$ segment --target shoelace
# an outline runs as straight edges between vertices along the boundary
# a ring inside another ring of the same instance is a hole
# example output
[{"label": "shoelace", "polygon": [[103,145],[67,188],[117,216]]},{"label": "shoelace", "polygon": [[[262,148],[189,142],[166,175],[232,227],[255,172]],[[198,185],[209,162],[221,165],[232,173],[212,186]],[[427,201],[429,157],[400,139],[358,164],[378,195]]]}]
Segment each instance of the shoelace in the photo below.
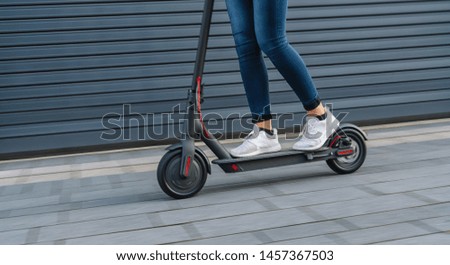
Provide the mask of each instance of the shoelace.
[{"label": "shoelace", "polygon": [[250,141],[258,136],[257,135],[253,129],[248,135],[244,137],[244,140],[242,144],[237,147],[240,150],[245,149],[243,150],[248,149],[254,146],[255,144]]},{"label": "shoelace", "polygon": [[248,135],[244,137],[244,140],[247,140],[252,139],[257,137],[259,133],[256,133],[255,130],[252,130]]},{"label": "shoelace", "polygon": [[243,143],[236,148],[237,151],[240,152],[245,152],[245,151],[254,149],[256,145],[249,140],[251,139],[245,139]]},{"label": "shoelace", "polygon": [[307,134],[311,134],[313,135],[317,133],[318,132],[317,125],[319,123],[318,119],[314,118],[307,120],[307,131],[304,131],[309,133]]}]

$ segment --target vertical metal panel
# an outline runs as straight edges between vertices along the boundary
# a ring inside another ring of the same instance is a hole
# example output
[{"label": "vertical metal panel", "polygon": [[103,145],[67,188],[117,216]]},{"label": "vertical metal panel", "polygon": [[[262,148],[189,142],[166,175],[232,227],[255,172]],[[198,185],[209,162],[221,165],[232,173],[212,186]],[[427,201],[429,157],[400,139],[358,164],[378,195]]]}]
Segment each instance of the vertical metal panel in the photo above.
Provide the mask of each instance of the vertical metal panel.
[{"label": "vertical metal panel", "polygon": [[[147,144],[150,137],[145,132],[153,131],[153,142],[165,138],[161,131],[167,131],[172,138],[174,132],[166,125],[169,121],[163,113],[168,113],[179,103],[184,103],[187,88],[190,84],[203,0],[166,1],[70,0],[4,0],[0,5],[0,158],[6,158],[34,153],[65,152],[80,148],[102,148],[121,143],[127,146]],[[407,119],[418,117],[450,115],[450,1],[323,0],[299,1],[291,0],[287,24],[289,40],[304,58],[324,101],[334,104],[336,111],[351,112],[346,120],[368,123]],[[206,91],[205,113],[217,113],[225,117],[233,113],[244,113],[248,111],[240,77],[224,1],[216,1],[205,75]],[[297,98],[268,59],[273,110],[278,113],[292,112],[298,114],[303,113]],[[106,114],[124,114],[124,103],[132,107],[125,115],[132,120],[110,120],[110,124],[127,127],[118,140],[100,140],[101,133],[113,133],[104,127],[101,121]]]}]

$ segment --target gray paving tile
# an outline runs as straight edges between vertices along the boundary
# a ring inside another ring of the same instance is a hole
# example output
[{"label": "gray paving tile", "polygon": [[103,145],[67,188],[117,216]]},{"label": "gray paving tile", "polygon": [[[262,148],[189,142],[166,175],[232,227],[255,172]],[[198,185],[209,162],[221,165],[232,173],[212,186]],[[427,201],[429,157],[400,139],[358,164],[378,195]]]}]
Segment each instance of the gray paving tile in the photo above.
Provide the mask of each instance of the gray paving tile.
[{"label": "gray paving tile", "polygon": [[402,223],[398,224],[386,225],[385,226],[356,230],[348,231],[344,232],[336,233],[336,235],[345,240],[351,244],[368,244],[397,239],[428,234],[430,233],[423,229],[408,223]]},{"label": "gray paving tile", "polygon": [[387,245],[450,245],[450,234],[448,233],[435,233],[437,234],[432,234],[407,238],[403,239],[388,241],[380,243],[380,244]]},{"label": "gray paving tile", "polygon": [[428,123],[420,122],[401,123],[377,126],[377,128],[370,127],[365,129],[369,131],[371,139],[386,139],[394,137],[397,138],[402,138],[406,136],[424,136],[426,137],[434,133],[444,132],[448,131],[449,125],[447,120],[443,119],[441,120],[431,120]]},{"label": "gray paving tile", "polygon": [[46,197],[36,198],[24,199],[20,200],[6,201],[0,202],[0,210],[10,210],[26,208],[30,208],[42,206],[58,204],[59,200],[59,196],[44,196]]},{"label": "gray paving tile", "polygon": [[176,245],[258,245],[263,243],[261,240],[256,237],[254,233],[241,233],[237,234],[225,236],[222,236],[211,238],[192,240],[189,241],[176,243]]},{"label": "gray paving tile", "polygon": [[80,181],[80,189],[83,189],[83,187],[89,187],[101,185],[108,185],[107,176],[88,177],[83,177],[83,172]]},{"label": "gray paving tile", "polygon": [[59,211],[57,214],[57,223],[59,224],[66,223],[70,222],[69,217],[70,212],[68,211]]},{"label": "gray paving tile", "polygon": [[23,167],[9,170],[3,169],[0,170],[0,179],[13,178],[22,177],[20,176],[25,176],[25,173],[30,171],[32,170],[27,167]]},{"label": "gray paving tile", "polygon": [[317,163],[309,163],[298,165],[287,166],[280,170],[280,168],[272,168],[245,172],[234,174],[225,174],[218,166],[213,164],[212,169],[213,173],[207,182],[207,186],[216,186],[218,185],[223,186],[244,187],[258,185],[264,185],[287,184],[300,181],[304,182],[310,179],[321,177],[327,177],[336,176],[322,161]]},{"label": "gray paving tile", "polygon": [[79,189],[81,186],[81,179],[70,179],[63,181],[61,188],[62,190],[66,190],[68,189],[72,190]]},{"label": "gray paving tile", "polygon": [[[71,210],[78,209],[82,208],[82,203],[76,202],[74,203],[70,203],[60,204],[41,206],[29,208],[24,208],[5,211],[0,211],[0,216],[3,216],[3,218],[8,217],[8,218],[13,217],[17,217],[24,216],[41,214],[50,213],[55,213],[55,212]],[[7,216],[2,215],[3,212],[8,212]]]},{"label": "gray paving tile", "polygon": [[29,229],[27,235],[26,240],[26,244],[31,244],[38,241],[38,239],[40,231],[40,227],[36,227],[36,228]]},{"label": "gray paving tile", "polygon": [[392,181],[382,183],[372,184],[368,184],[367,186],[373,189],[387,194],[392,193],[401,193],[403,192],[420,190],[433,188],[445,186],[450,186],[450,178],[448,174],[440,175],[433,175],[433,172],[428,175],[423,177],[419,177],[411,179]]},{"label": "gray paving tile", "polygon": [[245,201],[243,202],[229,203],[225,204],[196,207],[163,212],[159,213],[155,213],[161,219],[164,224],[169,225],[183,223],[200,221],[210,219],[214,219],[232,216],[247,215],[247,214],[263,212],[267,209],[260,204],[254,201]]},{"label": "gray paving tile", "polygon": [[[391,162],[402,162],[406,159],[409,161],[420,161],[426,159],[439,159],[443,157],[448,157],[449,155],[448,151],[447,150],[443,148],[441,149],[437,149],[433,147],[430,147],[429,152],[418,152],[416,151],[422,149],[429,144],[427,143],[429,142],[425,142],[421,143],[420,148],[414,148],[413,149],[412,144],[404,144],[409,146],[410,148],[408,153],[408,150],[404,150],[403,152],[397,153],[397,158]],[[407,156],[403,157],[401,155],[406,151]]]},{"label": "gray paving tile", "polygon": [[17,169],[21,169],[24,168],[25,164],[22,160],[11,160],[9,161],[0,161],[0,171],[5,171]]},{"label": "gray paving tile", "polygon": [[139,194],[134,194],[119,196],[115,197],[115,196],[103,198],[100,198],[96,200],[92,200],[79,202],[73,202],[69,204],[71,206],[70,210],[74,210],[88,208],[102,207],[106,206],[115,205],[125,205],[131,203],[135,203],[142,202],[150,200],[159,199],[162,195],[149,194],[145,193]]},{"label": "gray paving tile", "polygon": [[33,190],[35,185],[34,183],[30,184],[26,184],[24,185],[22,190],[21,193],[22,194],[27,194],[32,193]]},{"label": "gray paving tile", "polygon": [[28,231],[27,229],[22,229],[24,230],[16,230],[10,231],[0,232],[0,245],[18,245],[25,244],[26,242],[27,235]]},{"label": "gray paving tile", "polygon": [[194,224],[204,237],[214,237],[238,233],[267,229],[290,225],[300,224],[313,221],[312,218],[295,209],[285,209],[287,210],[270,211],[272,212],[255,213],[249,214],[206,221],[196,222]]},{"label": "gray paving tile", "polygon": [[436,204],[441,202],[433,199],[423,195],[419,194],[414,191],[412,191],[410,192],[402,193],[404,194],[411,197],[418,199],[427,203],[431,205]]},{"label": "gray paving tile", "polygon": [[186,223],[181,225],[188,235],[192,238],[200,238],[202,237],[201,233],[197,229],[192,223]]},{"label": "gray paving tile", "polygon": [[237,202],[269,197],[271,195],[269,192],[259,185],[243,187],[242,186],[234,188],[232,187],[222,187],[206,188],[198,196],[185,200],[179,201],[180,207],[196,207],[206,205],[219,205],[225,203]]},{"label": "gray paving tile", "polygon": [[127,181],[116,181],[112,182],[110,176],[94,177],[84,178],[80,179],[78,187],[74,186],[70,187],[64,187],[63,191],[64,190],[70,190],[74,194],[81,196],[85,194],[90,193],[105,191],[111,191],[112,189],[125,188],[132,188],[146,186],[149,192],[157,191],[156,189],[151,187],[151,182],[148,181],[148,177],[144,178],[144,177],[138,179],[133,177],[134,174],[127,174],[125,177]]},{"label": "gray paving tile", "polygon": [[413,192],[440,202],[450,202],[450,186],[446,186],[448,187],[440,187],[432,189],[429,189],[417,191]]},{"label": "gray paving tile", "polygon": [[419,207],[415,207],[403,209],[397,209],[395,210],[376,213],[361,215],[350,217],[344,218],[357,226],[364,228],[379,226],[403,222],[426,219],[448,215],[448,212],[442,210],[445,209],[450,209],[450,203],[445,205],[427,205]]},{"label": "gray paving tile", "polygon": [[[377,166],[378,170],[374,173],[364,174],[363,180],[368,183],[375,183],[396,181],[404,180],[405,182],[409,181],[414,178],[433,176],[437,174],[434,172],[440,172],[436,175],[441,175],[446,172],[450,171],[450,164],[437,164],[434,162],[428,162],[421,161],[416,163],[414,161],[410,163],[406,163],[396,164],[391,167],[385,165]],[[434,161],[432,160],[426,160],[429,161]]]},{"label": "gray paving tile", "polygon": [[50,186],[48,182],[40,182],[42,183],[37,183],[33,184],[33,188],[29,195],[28,193],[27,196],[28,196],[31,194],[36,197],[47,196],[51,195],[50,192]]},{"label": "gray paving tile", "polygon": [[310,206],[311,209],[328,218],[340,218],[379,212],[387,211],[417,206],[425,205],[427,203],[401,194],[395,194],[393,195],[387,195],[371,198],[367,198],[357,199],[350,201],[338,202],[318,205]]},{"label": "gray paving tile", "polygon": [[8,218],[0,218],[0,231],[7,231],[12,230],[25,229],[42,226],[47,226],[56,224],[58,220],[58,213],[47,213],[49,214],[30,215]]},{"label": "gray paving tile", "polygon": [[282,241],[278,241],[274,243],[269,244],[272,245],[342,245],[342,242],[340,241],[325,235],[320,235],[318,236],[317,236],[302,238],[290,240]]},{"label": "gray paving tile", "polygon": [[309,192],[298,193],[296,194],[272,197],[266,199],[275,205],[280,208],[287,208],[294,207],[327,203],[333,202],[344,201],[361,198],[373,197],[369,194],[354,187],[345,187],[343,188],[338,188],[326,190]]},{"label": "gray paving tile", "polygon": [[142,202],[128,203],[127,204],[109,205],[98,207],[89,208],[72,210],[68,211],[68,222],[76,222],[89,221],[93,220],[111,218],[115,217],[132,215],[149,213],[166,211],[174,209],[174,207],[167,203],[150,201],[147,202],[143,201]]},{"label": "gray paving tile", "polygon": [[45,246],[54,245],[62,245],[61,242],[63,241],[49,241],[45,242],[40,242],[30,243],[26,245],[47,245]]},{"label": "gray paving tile", "polygon": [[7,186],[3,186],[2,198],[8,196],[14,195],[21,194],[21,193],[23,186],[24,185],[9,185]]},{"label": "gray paving tile", "polygon": [[41,228],[38,240],[41,241],[51,241],[63,239],[67,239],[97,235],[124,231],[150,228],[151,224],[148,218],[144,215],[132,215],[134,216],[129,216],[105,219],[100,220],[65,224],[50,226]]},{"label": "gray paving tile", "polygon": [[65,181],[54,181],[48,184],[52,187],[50,187],[50,194],[53,195],[57,195],[61,194],[62,190],[63,190],[63,186]]},{"label": "gray paving tile", "polygon": [[177,242],[190,240],[192,239],[181,226],[172,226],[168,227],[164,227],[126,232],[120,232],[102,235],[78,238],[68,239],[64,242],[69,245],[152,245],[173,243]]},{"label": "gray paving tile", "polygon": [[[396,164],[402,165],[406,165],[422,161],[427,160],[435,160],[444,158],[449,157],[449,153],[442,149],[437,149],[437,151],[435,147],[425,147],[429,148],[419,153],[415,150],[420,149],[424,149],[420,147],[418,148],[411,148],[411,143],[405,143],[405,144],[396,146],[396,148],[392,147],[393,146],[387,147],[383,146],[384,153],[374,156],[370,155],[371,150],[369,146],[369,153],[367,159],[362,169],[367,166],[372,167],[379,166],[379,167],[395,165]],[[395,175],[390,174],[383,177],[387,179],[395,178]],[[409,167],[405,166],[404,169]],[[427,145],[430,142],[426,142]],[[403,154],[409,154],[406,156]]]},{"label": "gray paving tile", "polygon": [[304,192],[310,192],[323,190],[327,190],[363,184],[363,182],[357,175],[352,175],[338,176],[334,174],[330,174],[327,176],[319,176],[315,178],[301,179],[295,181],[297,185],[292,185],[295,183],[274,183],[275,187],[281,191],[285,194],[294,194]]},{"label": "gray paving tile", "polygon": [[9,201],[29,199],[38,199],[43,197],[47,197],[53,195],[57,195],[61,192],[60,191],[56,192],[53,191],[53,183],[63,183],[60,181],[56,181],[52,182],[49,181],[45,182],[39,182],[31,184],[26,184],[20,185],[22,188],[20,192],[20,193],[13,194],[7,195],[0,197],[0,201]]},{"label": "gray paving tile", "polygon": [[78,192],[72,193],[71,201],[76,202],[88,201],[109,198],[114,197],[118,197],[130,195],[148,193],[149,189],[148,185],[137,185],[133,187],[129,187],[113,189],[108,183],[109,188],[105,187],[101,190],[90,191],[84,192]]},{"label": "gray paving tile", "polygon": [[[61,165],[69,165],[74,163],[75,161],[73,158],[65,156],[60,157],[56,156],[55,157],[41,158],[37,159],[36,162],[35,166],[38,167],[49,167]],[[85,154],[83,155],[74,155],[83,157],[81,156],[87,155]]]},{"label": "gray paving tile", "polygon": [[124,186],[123,181],[121,179],[122,175],[115,175],[113,176],[109,176],[108,179],[110,183],[110,185],[112,189],[116,189],[123,188]]},{"label": "gray paving tile", "polygon": [[427,225],[437,229],[443,232],[447,232],[450,237],[450,209],[448,213],[447,211],[447,216],[440,217],[428,219],[421,220],[421,222],[426,224]]},{"label": "gray paving tile", "polygon": [[341,225],[333,221],[326,221],[324,222],[320,222],[310,223],[298,225],[291,225],[272,229],[264,230],[264,234],[265,233],[276,242],[281,241],[286,241],[308,237],[344,231],[348,230]]},{"label": "gray paving tile", "polygon": [[30,175],[41,175],[55,173],[66,172],[70,172],[72,167],[72,163],[68,163],[66,164],[55,165],[49,166],[41,166],[33,167],[30,173]]},{"label": "gray paving tile", "polygon": [[269,200],[265,198],[259,198],[261,199],[256,199],[256,202],[260,205],[264,207],[265,209],[269,211],[280,210],[281,208],[277,206]]},{"label": "gray paving tile", "polygon": [[0,218],[7,218],[11,217],[11,210],[3,210],[5,211],[0,211]]},{"label": "gray paving tile", "polygon": [[450,208],[450,202],[445,202],[447,203],[440,203],[424,206],[425,207],[429,210],[433,212],[434,213],[438,213],[431,216],[429,217],[439,217],[447,215]]}]

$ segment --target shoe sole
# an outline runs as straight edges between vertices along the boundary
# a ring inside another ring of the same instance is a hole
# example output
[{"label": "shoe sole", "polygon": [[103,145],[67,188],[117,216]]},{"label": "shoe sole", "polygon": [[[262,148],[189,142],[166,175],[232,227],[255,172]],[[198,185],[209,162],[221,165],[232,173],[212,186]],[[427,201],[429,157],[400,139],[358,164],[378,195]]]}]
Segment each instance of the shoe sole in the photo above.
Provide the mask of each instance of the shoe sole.
[{"label": "shoe sole", "polygon": [[275,146],[268,148],[263,149],[259,149],[251,153],[246,154],[236,155],[232,154],[233,157],[247,157],[254,156],[262,154],[276,152],[281,151],[281,145],[279,144],[276,146]]},{"label": "shoe sole", "polygon": [[323,146],[323,144],[317,147],[305,148],[296,148],[292,147],[292,150],[299,151],[313,151],[321,149]]},{"label": "shoe sole", "polygon": [[[329,137],[337,130],[337,127],[338,129],[340,124],[339,122],[335,129],[334,127],[332,130],[332,133],[326,137],[326,139],[324,143],[317,147],[315,146],[316,147],[300,148],[295,148],[293,145],[292,150],[301,151],[314,151],[319,149],[323,147],[323,146],[326,142]],[[334,120],[333,121],[334,123]]]}]

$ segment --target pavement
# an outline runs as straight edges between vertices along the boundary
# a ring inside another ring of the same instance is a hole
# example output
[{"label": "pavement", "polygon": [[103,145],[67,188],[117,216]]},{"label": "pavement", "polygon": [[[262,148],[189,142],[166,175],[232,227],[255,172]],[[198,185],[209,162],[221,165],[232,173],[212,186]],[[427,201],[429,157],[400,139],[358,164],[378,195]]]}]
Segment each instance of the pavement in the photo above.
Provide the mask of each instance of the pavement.
[{"label": "pavement", "polygon": [[[226,175],[215,164],[203,190],[195,197],[184,200],[174,200],[163,193],[157,183],[155,170],[166,146],[161,146],[0,162],[0,244],[84,244],[153,244],[198,244],[259,244],[290,245],[380,244],[450,244],[450,119],[433,120],[374,126],[362,128],[369,134],[367,159],[362,168],[350,175],[337,175],[322,162]],[[226,140],[228,147],[238,144],[238,140]],[[212,159],[213,154],[201,145]]]}]

